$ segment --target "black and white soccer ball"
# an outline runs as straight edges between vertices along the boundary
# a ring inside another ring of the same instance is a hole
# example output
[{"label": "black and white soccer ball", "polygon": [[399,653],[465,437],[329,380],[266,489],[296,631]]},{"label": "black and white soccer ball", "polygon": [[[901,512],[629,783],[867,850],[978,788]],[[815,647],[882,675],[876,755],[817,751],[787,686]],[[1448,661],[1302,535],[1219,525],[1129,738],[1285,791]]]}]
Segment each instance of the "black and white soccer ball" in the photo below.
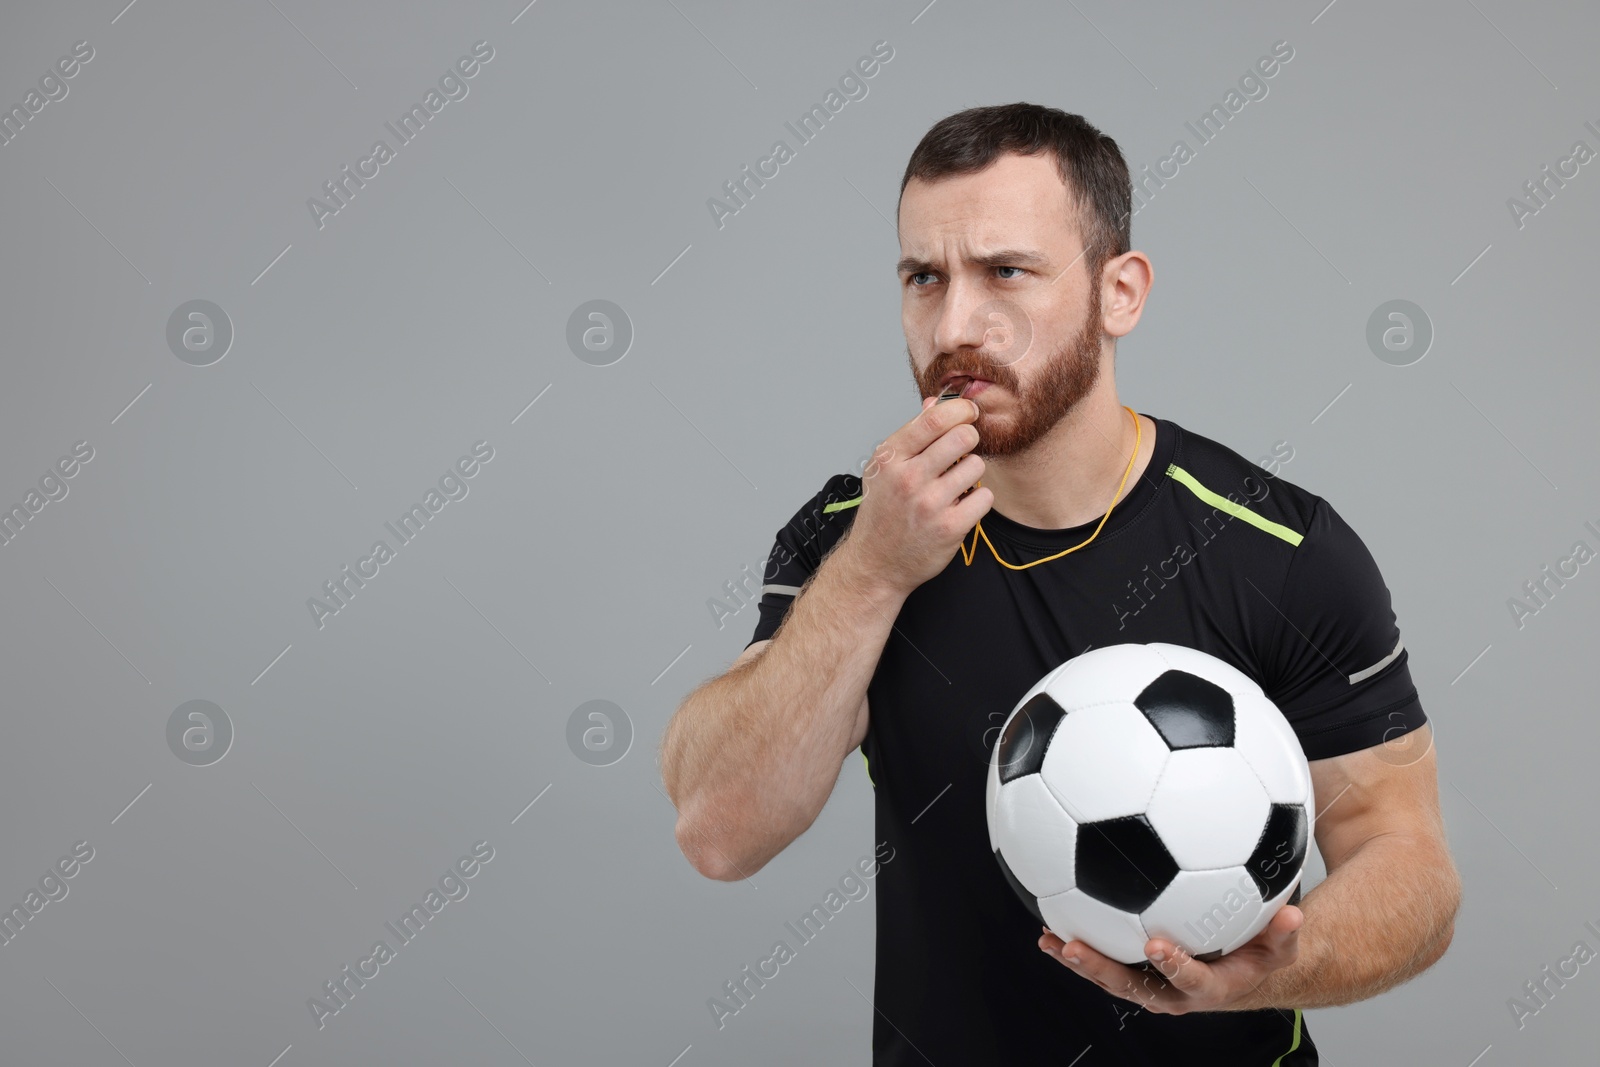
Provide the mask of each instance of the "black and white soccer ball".
[{"label": "black and white soccer ball", "polygon": [[1105,646],[1072,658],[1046,675],[1025,695],[1007,719],[991,755],[985,801],[990,845],[1007,880],[1031,912],[1063,940],[1079,939],[1109,957],[1128,964],[1142,962],[1147,939],[1165,937],[1202,960],[1228,953],[1253,938],[1297,892],[1314,820],[1308,762],[1287,719],[1250,677],[1217,657],[1181,645],[1151,643]]}]

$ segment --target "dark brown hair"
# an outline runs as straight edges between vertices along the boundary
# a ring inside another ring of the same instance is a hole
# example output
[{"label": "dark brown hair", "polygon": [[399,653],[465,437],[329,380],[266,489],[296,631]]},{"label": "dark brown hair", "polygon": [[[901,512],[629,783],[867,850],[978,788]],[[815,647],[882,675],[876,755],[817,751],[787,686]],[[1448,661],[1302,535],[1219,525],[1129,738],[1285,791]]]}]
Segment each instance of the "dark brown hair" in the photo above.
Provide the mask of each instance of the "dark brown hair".
[{"label": "dark brown hair", "polygon": [[901,184],[901,196],[912,178],[930,182],[944,177],[978,172],[1007,152],[1030,155],[1045,151],[1052,153],[1076,217],[1090,277],[1096,277],[1106,261],[1130,250],[1131,188],[1128,166],[1117,144],[1081,116],[1039,105],[1022,102],[969,108],[940,120],[924,135],[909,159]]}]

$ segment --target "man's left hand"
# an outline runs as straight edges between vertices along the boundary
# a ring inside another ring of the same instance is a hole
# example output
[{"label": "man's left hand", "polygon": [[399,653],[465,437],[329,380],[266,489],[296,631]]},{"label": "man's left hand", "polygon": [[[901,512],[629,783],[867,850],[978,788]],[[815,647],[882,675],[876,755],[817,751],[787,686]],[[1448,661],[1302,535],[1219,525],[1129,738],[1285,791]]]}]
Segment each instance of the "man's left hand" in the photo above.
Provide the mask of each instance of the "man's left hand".
[{"label": "man's left hand", "polygon": [[1101,954],[1080,940],[1064,942],[1046,928],[1039,941],[1039,948],[1078,974],[1111,993],[1156,1013],[1179,1015],[1194,1011],[1241,1010],[1271,1006],[1251,1001],[1265,976],[1294,962],[1298,954],[1298,937],[1304,918],[1301,908],[1285,904],[1259,934],[1233,952],[1209,962],[1198,961],[1169,939],[1151,938],[1144,948],[1154,970],[1146,970],[1124,965]]}]

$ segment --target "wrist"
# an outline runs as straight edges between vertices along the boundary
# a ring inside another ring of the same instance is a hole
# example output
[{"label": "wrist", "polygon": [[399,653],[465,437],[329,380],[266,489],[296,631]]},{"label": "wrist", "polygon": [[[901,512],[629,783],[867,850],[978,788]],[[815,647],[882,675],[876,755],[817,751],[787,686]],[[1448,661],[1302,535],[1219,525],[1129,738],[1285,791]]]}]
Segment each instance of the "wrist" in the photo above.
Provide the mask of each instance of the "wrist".
[{"label": "wrist", "polygon": [[880,610],[891,610],[896,614],[911,590],[900,588],[893,575],[884,568],[863,557],[848,533],[824,562],[824,566],[831,570],[841,583],[857,594],[865,597]]}]

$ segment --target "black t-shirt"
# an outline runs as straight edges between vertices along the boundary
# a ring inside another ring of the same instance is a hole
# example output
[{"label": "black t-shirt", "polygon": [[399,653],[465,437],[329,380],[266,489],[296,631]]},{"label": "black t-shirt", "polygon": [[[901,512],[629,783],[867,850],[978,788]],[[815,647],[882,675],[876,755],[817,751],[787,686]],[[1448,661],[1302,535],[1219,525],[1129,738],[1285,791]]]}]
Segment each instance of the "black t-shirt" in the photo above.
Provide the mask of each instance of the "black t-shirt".
[{"label": "black t-shirt", "polygon": [[[1298,1009],[1158,1015],[1109,994],[1038,950],[1041,926],[1009,887],[989,846],[984,808],[987,764],[1001,725],[1023,694],[1051,669],[1089,648],[1128,642],[1172,642],[1216,655],[1255,679],[1291,722],[1310,761],[1380,744],[1425,722],[1385,582],[1364,543],[1326,501],[1173,422],[1157,418],[1153,458],[1092,543],[1076,552],[1022,571],[1002,568],[974,531],[968,531],[969,566],[962,552],[905,600],[868,687],[870,721],[862,751],[875,794],[876,838],[896,849],[878,875],[873,1064],[1034,1065],[1227,1064],[1231,1067],[1315,1065],[1317,1055]],[[795,597],[851,524],[863,489],[859,476],[835,474],[777,535],[764,577],[754,641],[773,637]],[[1099,520],[1061,531],[1027,527],[991,509],[980,525],[1003,559],[1018,566],[1087,539]]]}]

